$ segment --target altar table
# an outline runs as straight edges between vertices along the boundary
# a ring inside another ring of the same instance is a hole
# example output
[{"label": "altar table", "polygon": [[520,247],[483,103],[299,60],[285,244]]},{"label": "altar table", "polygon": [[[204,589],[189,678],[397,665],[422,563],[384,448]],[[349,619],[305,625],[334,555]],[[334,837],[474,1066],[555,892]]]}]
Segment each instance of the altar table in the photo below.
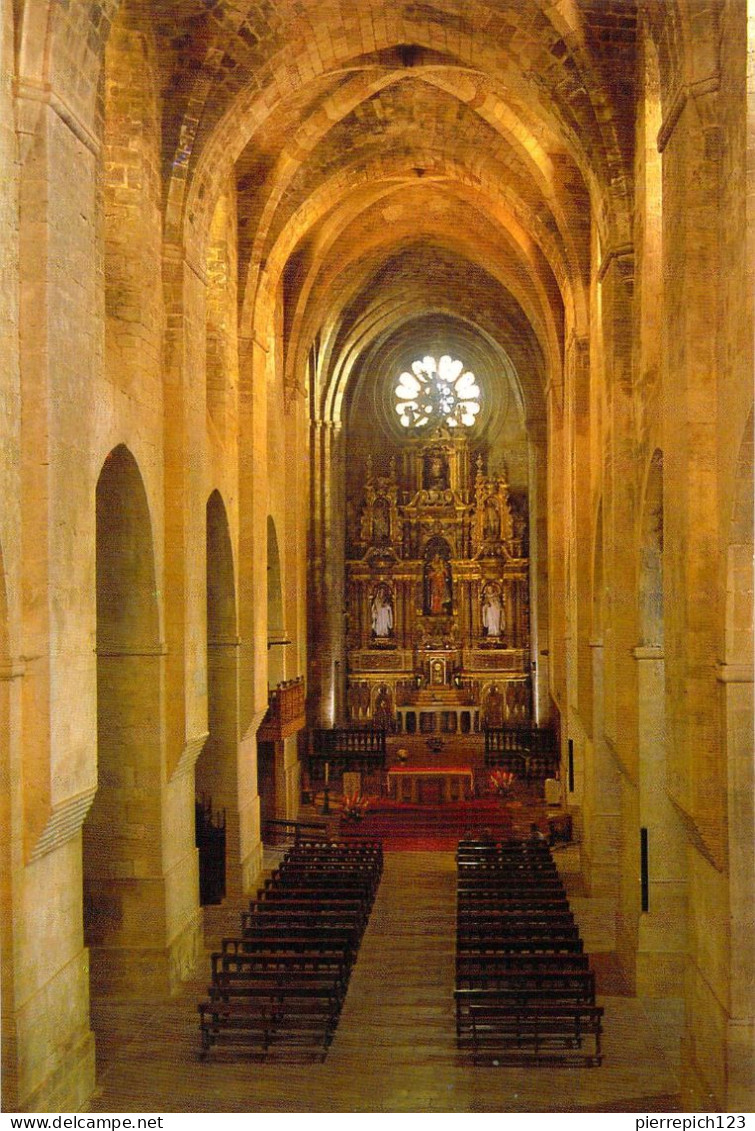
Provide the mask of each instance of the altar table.
[{"label": "altar table", "polygon": [[473,784],[473,771],[468,767],[444,767],[425,766],[421,767],[395,767],[388,771],[388,789],[390,794],[400,801],[418,803],[430,801],[429,793],[435,786],[433,801],[444,802],[463,800],[467,796],[471,796]]}]

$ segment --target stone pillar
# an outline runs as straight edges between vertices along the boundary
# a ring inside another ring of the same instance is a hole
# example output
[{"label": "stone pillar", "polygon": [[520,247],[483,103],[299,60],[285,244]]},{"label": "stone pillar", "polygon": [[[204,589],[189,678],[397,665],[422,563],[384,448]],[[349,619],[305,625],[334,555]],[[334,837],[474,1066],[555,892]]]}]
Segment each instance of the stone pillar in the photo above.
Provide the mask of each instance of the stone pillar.
[{"label": "stone pillar", "polygon": [[755,932],[755,905],[752,898],[755,885],[755,791],[752,745],[753,694],[753,670],[751,664],[721,664],[718,669],[722,714],[725,721],[728,764],[729,875],[731,948],[729,997],[725,1039],[727,1068],[725,1106],[727,1111],[744,1111],[751,1105],[755,1080],[753,1053],[755,1046],[755,954],[752,943]]},{"label": "stone pillar", "polygon": [[593,717],[592,721],[593,743],[585,760],[585,820],[584,825],[585,847],[583,862],[588,890],[592,896],[617,898],[619,889],[619,849],[621,837],[621,805],[619,772],[613,756],[605,740],[603,706],[604,655],[602,641],[590,641],[592,655]]},{"label": "stone pillar", "polygon": [[636,991],[640,996],[655,997],[681,996],[683,992],[687,934],[686,842],[678,817],[668,797],[666,775],[665,680],[663,649],[659,647],[636,647],[634,651],[638,674],[638,728],[640,797],[640,826],[648,831],[648,911],[640,913],[636,981]]},{"label": "stone pillar", "polygon": [[261,868],[262,850],[257,770],[257,732],[268,707],[267,666],[267,517],[268,495],[267,434],[267,371],[269,352],[267,342],[255,334],[240,341],[239,446],[239,526],[238,609],[240,642],[239,653],[239,732],[241,736],[238,748],[238,800],[241,870],[243,891],[252,890]]},{"label": "stone pillar", "polygon": [[[345,672],[343,612],[345,575],[343,518],[345,512],[343,496],[344,487],[343,438],[340,423],[316,421],[312,425],[314,460],[313,493],[313,536],[314,556],[311,564],[310,607],[311,638],[310,642],[311,672],[310,690],[313,696],[314,720],[319,725],[329,727],[335,724],[335,706],[337,698],[335,684],[336,662],[342,677]],[[367,593],[363,597],[365,603],[360,609],[360,637],[366,639]]]},{"label": "stone pillar", "polygon": [[[65,122],[48,85],[18,83],[15,115],[20,182],[18,238],[20,246],[19,320],[12,341],[20,343],[21,432],[11,457],[20,469],[21,508],[14,536],[23,557],[16,562],[25,665],[15,730],[20,736],[14,832],[13,898],[16,909],[14,941],[26,940],[23,969],[15,969],[16,1093],[21,1111],[80,1111],[94,1085],[94,1044],[88,1016],[88,958],[82,932],[81,827],[96,788],[96,664],[92,649],[81,645],[92,638],[95,620],[93,479],[86,431],[96,417],[94,394],[105,348],[95,266],[97,259],[95,182],[99,143],[72,111]],[[38,915],[45,914],[43,949],[30,942],[41,937]],[[3,107],[12,130],[14,114],[4,100]],[[14,240],[15,224],[11,223],[6,238]]]}]

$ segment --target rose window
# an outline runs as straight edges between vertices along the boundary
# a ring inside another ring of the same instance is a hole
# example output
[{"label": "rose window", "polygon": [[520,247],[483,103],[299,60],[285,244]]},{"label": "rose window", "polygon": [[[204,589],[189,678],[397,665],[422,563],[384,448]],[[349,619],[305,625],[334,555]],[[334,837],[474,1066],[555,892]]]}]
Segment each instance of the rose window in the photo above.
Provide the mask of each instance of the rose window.
[{"label": "rose window", "polygon": [[401,373],[394,390],[395,410],[404,428],[421,428],[429,424],[446,424],[451,427],[473,426],[480,409],[480,389],[472,372],[465,369],[461,361],[452,359],[449,355],[443,355],[437,363],[434,357],[428,355],[412,363],[411,369]]}]

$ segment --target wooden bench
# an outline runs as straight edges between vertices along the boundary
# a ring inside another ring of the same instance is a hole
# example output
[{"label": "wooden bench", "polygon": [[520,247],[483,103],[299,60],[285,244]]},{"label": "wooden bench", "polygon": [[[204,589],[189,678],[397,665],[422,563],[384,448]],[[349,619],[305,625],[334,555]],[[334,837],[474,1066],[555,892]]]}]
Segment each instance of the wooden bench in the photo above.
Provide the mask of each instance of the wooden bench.
[{"label": "wooden bench", "polygon": [[551,935],[535,936],[492,935],[477,936],[470,934],[457,939],[457,952],[461,954],[500,953],[507,951],[514,953],[565,954],[579,954],[583,952],[583,943],[581,938],[564,938],[554,939]]},{"label": "wooden bench", "polygon": [[371,875],[360,876],[347,873],[327,873],[305,870],[292,869],[284,872],[275,874],[266,881],[262,891],[275,890],[283,890],[294,888],[352,893],[368,900],[370,904],[374,901],[374,897],[378,884],[378,878]]},{"label": "wooden bench", "polygon": [[511,920],[478,920],[474,916],[461,922],[457,922],[456,934],[459,941],[466,940],[488,939],[492,943],[496,940],[505,941],[509,939],[530,938],[538,940],[558,942],[579,938],[579,927],[573,923],[542,924],[536,923],[531,925],[515,917]]},{"label": "wooden bench", "polygon": [[235,996],[231,998],[215,997],[199,1004],[201,1041],[200,1057],[205,1058],[211,1047],[221,1045],[266,1056],[274,1047],[284,1048],[289,1052],[305,1049],[325,1057],[338,1021],[342,999],[330,989],[291,987],[290,991],[253,995]]},{"label": "wooden bench", "polygon": [[[539,1003],[531,1005],[501,1002],[469,1006],[469,1026],[461,1032],[460,1047],[469,1049],[476,1063],[512,1064],[575,1063],[592,1067],[602,1063],[601,1043],[603,1007],[594,1005],[547,1004]],[[586,1040],[591,1047],[585,1047]]]},{"label": "wooden bench", "polygon": [[540,996],[547,991],[558,995],[559,1000],[566,994],[573,997],[576,1002],[587,1002],[594,1005],[595,997],[595,984],[594,971],[588,970],[561,969],[555,964],[536,970],[525,971],[508,969],[493,972],[459,975],[459,980],[467,981],[467,985],[457,987],[457,993],[477,991],[497,990],[522,994],[532,993]]},{"label": "wooden bench", "polygon": [[360,912],[318,912],[315,916],[310,909],[283,911],[274,904],[263,904],[258,907],[241,913],[241,935],[246,936],[252,933],[257,934],[261,931],[270,931],[295,937],[306,937],[309,933],[313,937],[332,938],[339,934],[353,940],[361,937],[364,920]]},{"label": "wooden bench", "polygon": [[355,888],[346,888],[338,886],[302,886],[298,883],[281,885],[275,888],[258,889],[255,902],[281,905],[284,906],[291,903],[305,903],[315,907],[326,904],[346,905],[351,904],[360,907],[368,917],[374,901],[372,893]]},{"label": "wooden bench", "polygon": [[470,888],[464,887],[457,890],[457,902],[460,906],[499,902],[500,906],[505,907],[519,903],[523,905],[530,903],[534,905],[546,905],[550,903],[555,906],[568,903],[568,899],[564,891],[553,890],[544,892],[538,889],[530,890],[503,890],[495,887],[489,888]]},{"label": "wooden bench", "polygon": [[457,985],[475,978],[493,978],[506,975],[510,973],[524,976],[541,972],[556,972],[560,975],[580,974],[589,971],[589,956],[583,953],[573,953],[557,955],[547,954],[524,954],[505,951],[498,953],[467,953],[457,954],[456,961]]},{"label": "wooden bench", "polygon": [[464,932],[474,929],[478,933],[483,930],[494,932],[500,927],[506,929],[516,924],[522,930],[533,931],[541,933],[564,928],[572,928],[576,929],[572,912],[567,908],[536,910],[530,908],[520,909],[514,912],[491,909],[475,909],[467,911],[459,911],[457,918],[457,930]]},{"label": "wooden bench", "polygon": [[290,860],[338,860],[367,860],[382,864],[383,858],[383,846],[381,840],[302,840],[286,854]]},{"label": "wooden bench", "polygon": [[343,971],[347,974],[349,968],[344,951],[334,951],[312,950],[294,953],[267,950],[247,952],[240,950],[213,952],[211,956],[212,976],[214,980],[223,976],[227,973],[251,973],[259,971],[290,971],[295,973],[309,971],[338,973]]},{"label": "wooden bench", "polygon": [[468,887],[464,886],[458,890],[457,897],[459,901],[470,905],[475,898],[481,902],[496,900],[503,906],[513,903],[549,903],[568,902],[566,894],[563,890],[558,888],[544,889],[537,886],[521,887],[511,889],[494,887]]},{"label": "wooden bench", "polygon": [[295,922],[301,916],[306,922],[314,916],[327,922],[338,918],[347,919],[363,927],[366,923],[369,913],[369,909],[362,900],[327,898],[320,896],[316,898],[304,898],[291,893],[278,891],[265,893],[265,898],[250,901],[249,908],[250,912],[267,916],[283,915]]},{"label": "wooden bench", "polygon": [[375,891],[380,881],[380,873],[369,865],[356,865],[334,864],[320,865],[309,863],[287,862],[272,874],[270,887],[293,880],[311,880],[319,883],[330,882],[337,883],[349,881],[360,882],[369,890]]},{"label": "wooden bench", "polygon": [[287,970],[265,971],[224,969],[218,972],[217,978],[208,988],[209,1001],[265,1000],[281,1001],[297,998],[307,1001],[325,999],[339,1009],[346,992],[346,979],[341,971],[297,971]]},{"label": "wooden bench", "polygon": [[513,972],[495,979],[496,985],[491,984],[459,987],[455,991],[457,1036],[461,1035],[462,1030],[471,1025],[471,1009],[476,1006],[504,1003],[525,1006],[537,1006],[545,1004],[595,1005],[594,978],[590,977],[591,972],[583,972],[566,975],[553,971],[542,971],[525,977]]}]

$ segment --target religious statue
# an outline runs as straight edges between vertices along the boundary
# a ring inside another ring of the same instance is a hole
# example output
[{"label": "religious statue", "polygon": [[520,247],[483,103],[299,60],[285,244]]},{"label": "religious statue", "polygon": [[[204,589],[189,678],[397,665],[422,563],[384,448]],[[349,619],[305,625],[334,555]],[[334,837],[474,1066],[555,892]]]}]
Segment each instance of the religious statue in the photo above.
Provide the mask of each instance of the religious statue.
[{"label": "religious statue", "polygon": [[491,686],[487,694],[483,718],[483,725],[488,728],[503,727],[503,707],[504,705],[503,696],[495,682]]},{"label": "religious statue", "polygon": [[373,524],[372,537],[373,543],[378,543],[390,541],[390,505],[387,499],[380,497],[374,501],[372,514]]},{"label": "religious statue", "polygon": [[441,452],[435,451],[430,453],[426,456],[425,463],[425,485],[427,489],[444,490],[448,488],[448,467],[446,459]]},{"label": "religious statue", "polygon": [[361,699],[361,691],[358,683],[350,683],[347,690],[347,702],[349,718],[352,722],[358,722],[360,717]]},{"label": "religious statue", "polygon": [[492,497],[489,497],[485,503],[484,514],[484,535],[486,539],[495,540],[499,540],[501,530],[500,513],[497,505]]},{"label": "religious statue", "polygon": [[487,638],[501,638],[505,628],[503,605],[500,590],[497,585],[489,585],[484,589],[482,608],[482,622]]},{"label": "religious statue", "polygon": [[388,687],[383,683],[379,688],[375,699],[373,711],[373,726],[388,730],[392,729],[393,717],[393,712],[390,693]]},{"label": "religious statue", "polygon": [[373,635],[378,638],[386,638],[391,635],[393,626],[393,611],[392,598],[389,586],[382,581],[377,587],[371,603],[371,622]]},{"label": "religious statue", "polygon": [[447,614],[450,610],[451,602],[451,591],[450,570],[448,564],[437,552],[426,567],[426,609],[429,614],[435,616]]}]

